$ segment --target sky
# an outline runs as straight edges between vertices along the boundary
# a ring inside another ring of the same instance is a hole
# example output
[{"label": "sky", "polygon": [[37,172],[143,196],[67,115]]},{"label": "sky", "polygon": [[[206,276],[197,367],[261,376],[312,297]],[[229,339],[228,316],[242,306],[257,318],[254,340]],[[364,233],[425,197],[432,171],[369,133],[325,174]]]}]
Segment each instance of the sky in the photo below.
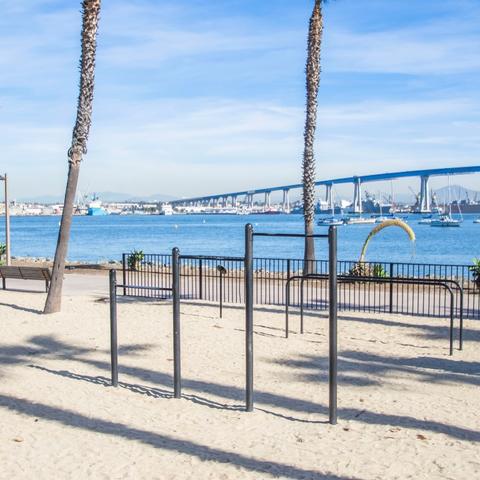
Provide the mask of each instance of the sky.
[{"label": "sky", "polygon": [[[80,187],[83,192],[112,191],[141,195],[164,194],[182,197],[293,183],[300,181],[304,123],[306,40],[313,0],[103,0],[99,30],[94,112],[88,152],[82,165]],[[480,0],[331,0],[324,8],[324,33],[316,147],[317,179],[411,169],[480,164]],[[13,198],[63,193],[67,168],[67,154],[75,117],[78,91],[81,17],[79,0],[0,0],[0,171],[9,173]],[[480,191],[480,174],[454,180]],[[447,184],[445,177],[432,180],[434,188]]]}]

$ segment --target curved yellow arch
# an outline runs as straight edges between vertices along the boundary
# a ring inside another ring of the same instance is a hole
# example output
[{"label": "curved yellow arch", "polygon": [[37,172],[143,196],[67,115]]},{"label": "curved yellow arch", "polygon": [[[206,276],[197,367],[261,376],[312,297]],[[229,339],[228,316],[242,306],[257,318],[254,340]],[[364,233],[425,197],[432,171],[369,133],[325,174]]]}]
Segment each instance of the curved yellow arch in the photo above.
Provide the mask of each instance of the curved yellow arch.
[{"label": "curved yellow arch", "polygon": [[370,241],[375,235],[385,228],[393,226],[399,227],[405,231],[413,243],[416,239],[415,233],[412,228],[405,222],[401,220],[397,219],[390,219],[381,223],[374,228],[372,230],[365,241],[363,245],[359,261],[361,263],[365,261],[365,257],[367,248]]}]

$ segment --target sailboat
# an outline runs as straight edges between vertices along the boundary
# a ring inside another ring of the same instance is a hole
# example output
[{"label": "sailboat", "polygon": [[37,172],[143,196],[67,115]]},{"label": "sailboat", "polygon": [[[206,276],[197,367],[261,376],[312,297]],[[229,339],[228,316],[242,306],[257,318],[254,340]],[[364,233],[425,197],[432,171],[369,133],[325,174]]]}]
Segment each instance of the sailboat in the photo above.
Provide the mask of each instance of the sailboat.
[{"label": "sailboat", "polygon": [[431,225],[432,221],[434,221],[433,215],[429,215],[424,217],[418,222],[418,224],[423,225]]},{"label": "sailboat", "polygon": [[430,226],[435,227],[460,227],[461,222],[451,217],[451,216],[450,212],[448,215],[443,215],[441,216],[437,219],[433,220],[430,222]]},{"label": "sailboat", "polygon": [[[390,218],[384,216],[383,213],[383,206],[380,200],[379,199],[380,216],[376,217],[374,217],[375,219],[375,223],[382,223]],[[380,195],[379,196],[380,198]]]},{"label": "sailboat", "polygon": [[317,225],[320,226],[339,226],[344,225],[344,221],[341,219],[331,216],[333,217],[329,217],[323,218],[318,220]]},{"label": "sailboat", "polygon": [[368,218],[360,216],[358,217],[349,217],[344,220],[345,224],[348,225],[356,225],[371,224],[375,224],[377,220],[373,217]]},{"label": "sailboat", "polygon": [[331,206],[331,217],[327,217],[319,219],[317,223],[318,226],[339,226],[344,225],[344,221],[341,219],[335,217],[334,214],[335,207],[333,202],[333,198],[332,197]]},{"label": "sailboat", "polygon": [[480,224],[480,218],[476,218],[478,219],[475,219],[473,223],[478,224]]},{"label": "sailboat", "polygon": [[435,227],[460,227],[462,221],[452,218],[451,208],[450,187],[450,178],[448,175],[448,200],[449,210],[448,214],[441,215],[439,218],[431,221],[430,226]]}]

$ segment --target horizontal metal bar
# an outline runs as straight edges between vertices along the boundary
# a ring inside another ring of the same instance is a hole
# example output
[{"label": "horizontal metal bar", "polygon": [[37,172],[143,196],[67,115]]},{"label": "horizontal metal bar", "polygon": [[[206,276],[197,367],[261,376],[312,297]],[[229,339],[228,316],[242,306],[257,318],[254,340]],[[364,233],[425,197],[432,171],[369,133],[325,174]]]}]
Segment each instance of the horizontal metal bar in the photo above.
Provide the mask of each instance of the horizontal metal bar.
[{"label": "horizontal metal bar", "polygon": [[256,233],[254,231],[253,235],[255,236],[270,237],[277,237],[298,238],[328,238],[328,235],[324,234],[319,234],[309,235],[299,234],[277,233],[264,233],[260,232]]},{"label": "horizontal metal bar", "polygon": [[223,261],[237,261],[242,262],[244,261],[244,257],[239,257],[217,256],[213,256],[191,255],[180,255],[180,259],[202,260]]},{"label": "horizontal metal bar", "polygon": [[[447,286],[448,283],[452,283],[458,285],[456,281],[448,279],[424,279],[412,278],[390,277],[374,277],[360,276],[338,275],[338,280],[346,283],[351,282],[388,283],[422,285]],[[328,279],[328,274],[309,274],[307,275],[301,275],[290,277],[290,280],[307,278],[312,279],[324,280]]]},{"label": "horizontal metal bar", "polygon": [[139,289],[144,290],[151,290],[168,291],[172,291],[172,288],[151,287],[143,286],[131,285],[127,285],[117,284],[116,287],[119,288]]}]

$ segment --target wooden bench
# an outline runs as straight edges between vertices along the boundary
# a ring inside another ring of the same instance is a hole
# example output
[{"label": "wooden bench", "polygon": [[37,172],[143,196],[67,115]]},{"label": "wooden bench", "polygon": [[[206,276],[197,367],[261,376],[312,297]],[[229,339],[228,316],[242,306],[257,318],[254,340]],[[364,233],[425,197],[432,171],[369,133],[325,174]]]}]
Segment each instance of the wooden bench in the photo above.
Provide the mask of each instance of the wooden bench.
[{"label": "wooden bench", "polygon": [[45,283],[46,292],[48,292],[49,287],[51,279],[51,272],[49,268],[43,267],[12,266],[0,266],[0,276],[2,280],[3,289],[6,290],[6,279],[38,280],[44,281]]}]

